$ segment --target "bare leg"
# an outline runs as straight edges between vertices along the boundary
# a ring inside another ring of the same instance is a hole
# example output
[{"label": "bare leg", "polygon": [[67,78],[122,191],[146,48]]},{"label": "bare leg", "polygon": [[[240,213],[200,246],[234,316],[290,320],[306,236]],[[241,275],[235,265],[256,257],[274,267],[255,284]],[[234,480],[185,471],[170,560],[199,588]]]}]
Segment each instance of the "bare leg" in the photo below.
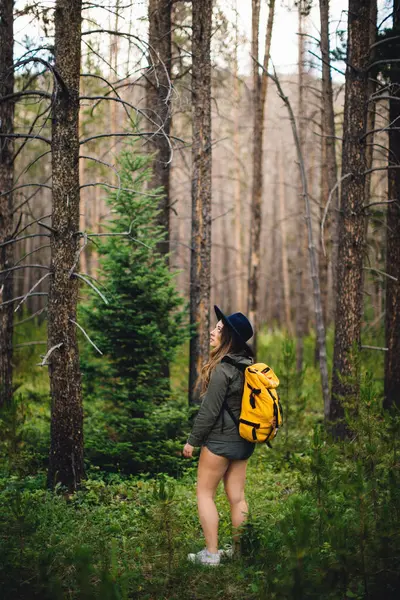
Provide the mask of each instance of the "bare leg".
[{"label": "bare leg", "polygon": [[224,476],[229,464],[229,460],[224,457],[218,456],[209,451],[206,447],[202,447],[198,467],[197,494],[198,508],[199,516],[205,539],[207,548],[212,553],[218,553],[218,512],[214,502],[214,497],[218,484]]},{"label": "bare leg", "polygon": [[244,492],[246,477],[247,460],[231,461],[224,477],[224,485],[226,494],[230,504],[234,546],[236,551],[239,545],[241,530],[243,524],[247,518],[248,510],[248,506],[245,497]]}]

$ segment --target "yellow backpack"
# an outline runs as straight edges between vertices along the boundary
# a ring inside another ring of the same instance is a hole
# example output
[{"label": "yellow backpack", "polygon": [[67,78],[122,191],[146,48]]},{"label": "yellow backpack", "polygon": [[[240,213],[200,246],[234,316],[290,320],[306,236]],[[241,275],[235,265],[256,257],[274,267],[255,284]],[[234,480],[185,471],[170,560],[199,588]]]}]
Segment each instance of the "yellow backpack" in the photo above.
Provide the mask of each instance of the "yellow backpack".
[{"label": "yellow backpack", "polygon": [[258,363],[248,366],[237,364],[225,357],[225,360],[244,372],[244,385],[239,422],[225,402],[224,407],[237,425],[240,436],[249,441],[256,443],[266,443],[270,446],[270,442],[276,435],[283,422],[283,412],[276,389],[279,384],[279,379],[270,367],[264,363]]}]

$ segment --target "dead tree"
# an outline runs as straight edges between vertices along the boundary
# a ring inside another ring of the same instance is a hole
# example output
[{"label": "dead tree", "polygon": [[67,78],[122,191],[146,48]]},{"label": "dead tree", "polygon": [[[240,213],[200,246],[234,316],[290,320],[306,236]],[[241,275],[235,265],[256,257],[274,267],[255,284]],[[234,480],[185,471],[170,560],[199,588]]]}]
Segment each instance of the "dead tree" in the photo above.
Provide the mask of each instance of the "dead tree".
[{"label": "dead tree", "polygon": [[211,69],[210,54],[212,11],[212,0],[205,0],[201,2],[193,2],[192,7],[193,29],[192,46],[192,87],[193,119],[192,172],[192,222],[191,245],[190,296],[190,322],[195,331],[190,343],[189,394],[189,403],[196,403],[199,398],[199,389],[196,385],[203,365],[209,357],[209,335],[211,244],[211,137]]},{"label": "dead tree", "polygon": [[153,173],[150,187],[163,189],[163,196],[159,207],[160,211],[158,221],[165,232],[165,240],[159,243],[159,251],[166,256],[169,252],[170,224],[170,176],[171,150],[169,139],[171,120],[171,15],[173,0],[149,0],[148,12],[149,24],[149,45],[150,63],[149,70],[146,76],[147,84],[146,88],[147,104],[147,111],[151,120],[151,125],[155,132],[162,130],[165,135],[157,135],[150,139],[149,148],[155,155],[152,167]]},{"label": "dead tree", "polygon": [[274,74],[266,73],[274,82],[277,88],[280,97],[286,106],[288,111],[298,160],[304,203],[309,255],[310,272],[313,289],[314,310],[320,368],[321,381],[324,403],[324,412],[325,418],[327,418],[329,409],[329,386],[327,360],[325,330],[322,309],[321,294],[319,277],[317,249],[314,241],[314,237],[311,219],[311,206],[305,164],[299,131],[291,104],[288,97],[284,93],[278,77]]},{"label": "dead tree", "polygon": [[[13,244],[8,244],[0,247],[0,304],[7,303],[0,307],[0,406],[9,405],[12,399],[13,315],[13,305],[10,301],[13,296],[13,271],[6,271],[12,267],[13,257]],[[14,141],[12,137],[7,137],[7,134],[13,134],[14,106],[14,99],[10,98],[0,103],[0,131],[3,137],[0,138],[0,243],[6,242],[12,237],[13,219],[13,208],[12,195],[13,183]],[[13,57],[13,0],[0,0],[0,98],[4,98],[13,94],[14,82]]]},{"label": "dead tree", "polygon": [[[320,271],[322,302],[325,324],[329,323],[328,296],[328,270],[331,269],[333,287],[334,291],[336,287],[337,230],[338,193],[336,184],[337,180],[337,168],[335,142],[335,124],[330,51],[329,28],[329,0],[319,0],[320,14],[321,36],[320,43],[322,63],[322,75],[321,122],[322,126],[321,153],[321,207],[325,205],[332,190],[331,208],[329,213],[330,217],[326,227],[332,241],[330,256],[326,256],[321,253],[319,267]],[[335,294],[332,295],[334,304]],[[331,311],[334,312],[334,305]]]},{"label": "dead tree", "polygon": [[263,163],[263,145],[265,104],[267,95],[267,83],[268,79],[265,73],[268,70],[275,8],[275,0],[271,0],[269,4],[269,14],[266,32],[266,39],[263,65],[265,70],[260,74],[258,59],[259,49],[259,30],[260,0],[252,0],[252,34],[251,51],[253,58],[253,146],[252,167],[253,171],[252,186],[251,217],[249,259],[248,302],[248,311],[250,320],[253,325],[255,333],[253,340],[254,349],[256,349],[256,340],[258,325],[258,283],[260,268],[261,233],[262,217]]},{"label": "dead tree", "polygon": [[[387,231],[386,270],[391,276],[386,279],[386,302],[385,325],[387,351],[385,357],[384,408],[400,407],[400,131],[399,127],[400,119],[400,71],[399,64],[393,63],[390,68],[390,107],[389,112],[391,126],[389,130],[389,164],[388,177],[388,185],[389,203],[387,209]],[[393,23],[394,35],[399,35],[400,29],[400,0],[393,0]]]},{"label": "dead tree", "polygon": [[332,394],[329,417],[334,437],[342,437],[346,434],[343,401],[347,402],[349,406],[355,407],[359,394],[359,384],[358,361],[354,353],[361,349],[361,324],[363,308],[363,262],[365,251],[365,232],[364,211],[366,159],[366,138],[368,86],[369,41],[370,37],[369,19],[372,0],[349,0],[348,21],[348,41],[343,136],[342,163],[342,183],[339,219],[339,235],[334,353],[332,385]]},{"label": "dead tree", "polygon": [[79,256],[79,201],[80,197],[79,178],[79,86],[80,81],[82,0],[57,0],[55,11],[55,68],[59,76],[52,111],[52,181],[53,197],[51,235],[51,272],[48,302],[48,347],[47,360],[49,367],[51,398],[51,441],[48,476],[48,482],[51,487],[59,482],[71,491],[76,490],[85,474],[83,458],[83,412],[76,321],[78,294],[78,280],[74,275]]},{"label": "dead tree", "polygon": [[[306,297],[306,269],[307,265],[306,261],[307,231],[304,226],[303,213],[302,183],[301,174],[299,171],[298,178],[298,187],[299,211],[302,217],[299,226],[297,255],[296,258],[296,291],[295,314],[296,354],[296,361],[297,371],[299,372],[303,369],[304,347],[304,337],[306,336],[308,325],[308,321]],[[303,151],[305,143],[305,111],[306,113],[304,92],[305,86],[305,49],[304,22],[308,9],[304,1],[302,0],[298,3],[298,93],[298,128],[299,144]]]}]

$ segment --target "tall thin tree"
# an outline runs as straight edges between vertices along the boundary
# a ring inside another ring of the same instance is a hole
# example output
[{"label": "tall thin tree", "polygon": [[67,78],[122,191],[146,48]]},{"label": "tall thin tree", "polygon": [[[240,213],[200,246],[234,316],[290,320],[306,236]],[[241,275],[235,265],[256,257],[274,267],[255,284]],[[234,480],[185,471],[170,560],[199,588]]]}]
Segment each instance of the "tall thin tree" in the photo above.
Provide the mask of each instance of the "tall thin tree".
[{"label": "tall thin tree", "polygon": [[365,193],[367,103],[368,99],[368,74],[370,29],[369,22],[371,0],[349,0],[348,19],[348,38],[342,157],[342,178],[341,201],[339,217],[339,237],[334,352],[332,387],[332,394],[329,417],[334,435],[342,438],[347,432],[343,421],[344,411],[342,399],[354,406],[359,395],[359,385],[358,360],[352,353],[361,349],[361,327],[363,303],[363,262],[365,247],[364,201]]},{"label": "tall thin tree", "polygon": [[189,395],[189,403],[196,403],[199,398],[199,389],[196,385],[202,366],[209,356],[209,332],[211,249],[211,164],[212,149],[211,138],[211,59],[210,54],[212,15],[212,0],[203,0],[203,2],[192,2],[193,35],[192,40],[192,71],[193,135],[192,156],[192,222],[191,245],[190,298],[190,322],[195,331],[190,342]]},{"label": "tall thin tree", "polygon": [[263,149],[264,119],[268,80],[267,73],[270,54],[275,8],[275,0],[271,0],[269,4],[269,12],[266,33],[264,58],[263,63],[264,69],[261,74],[258,61],[259,45],[260,0],[252,0],[252,36],[251,49],[253,69],[253,146],[252,167],[253,171],[252,186],[251,217],[249,259],[248,304],[249,317],[254,327],[255,334],[253,340],[254,349],[256,346],[256,339],[258,327],[258,282],[260,267],[262,212],[263,169]]},{"label": "tall thin tree", "polygon": [[334,305],[335,294],[329,294],[328,289],[329,276],[327,271],[331,268],[333,289],[336,287],[337,229],[338,192],[336,184],[337,180],[337,168],[335,138],[335,123],[330,49],[329,24],[329,0],[319,0],[321,33],[320,44],[322,61],[321,102],[321,123],[322,127],[321,150],[321,209],[325,206],[329,198],[329,194],[332,193],[329,222],[326,228],[332,241],[330,256],[320,255],[319,262],[322,302],[325,324],[327,325],[329,318],[328,298],[331,297],[332,311],[334,313]]},{"label": "tall thin tree", "polygon": [[80,79],[82,0],[57,0],[55,10],[55,68],[58,75],[58,85],[54,96],[52,120],[52,192],[53,196],[51,246],[51,272],[48,303],[48,348],[47,359],[49,366],[51,397],[51,444],[49,461],[48,482],[51,487],[58,481],[72,491],[76,489],[84,476],[83,449],[83,417],[76,321],[76,314],[78,295],[78,279],[74,276],[79,257],[79,201],[80,197],[79,180],[79,83]]},{"label": "tall thin tree", "polygon": [[[13,55],[13,0],[0,0],[0,98],[4,99],[0,104],[0,132],[4,135],[13,134],[14,102],[12,98],[5,100],[6,97],[12,95],[14,86]],[[7,241],[12,236],[13,216],[13,204],[12,200],[14,144],[12,138],[0,137],[0,243]],[[11,302],[0,307],[0,406],[10,404],[12,397],[12,366],[13,306]],[[0,247],[0,304],[8,302],[13,296],[13,279],[12,272],[6,270],[11,267],[13,259],[13,244],[8,244]]]},{"label": "tall thin tree", "polygon": [[160,211],[158,221],[165,231],[165,240],[159,243],[159,251],[164,254],[169,254],[170,222],[169,196],[170,192],[170,169],[171,153],[169,139],[171,120],[171,15],[173,0],[149,0],[148,12],[149,24],[149,45],[150,63],[147,78],[147,108],[150,119],[150,126],[156,133],[151,139],[150,148],[155,154],[153,165],[153,175],[151,183],[152,188],[163,188],[163,196],[159,207]]},{"label": "tall thin tree", "polygon": [[[390,107],[389,111],[391,127],[389,131],[389,159],[388,184],[389,203],[387,209],[387,230],[386,271],[392,276],[386,280],[386,306],[385,323],[387,351],[385,359],[384,408],[395,407],[400,408],[400,130],[398,124],[400,120],[400,71],[399,64],[393,63],[390,67],[391,86],[390,91]],[[393,0],[393,35],[400,35],[400,0]]]}]

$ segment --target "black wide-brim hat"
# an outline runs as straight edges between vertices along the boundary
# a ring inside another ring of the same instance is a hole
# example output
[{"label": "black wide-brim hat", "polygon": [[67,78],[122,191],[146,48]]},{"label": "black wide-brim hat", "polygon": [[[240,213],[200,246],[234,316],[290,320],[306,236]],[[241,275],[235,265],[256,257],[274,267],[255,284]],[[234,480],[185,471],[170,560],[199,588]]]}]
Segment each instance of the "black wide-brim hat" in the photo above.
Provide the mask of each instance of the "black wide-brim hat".
[{"label": "black wide-brim hat", "polygon": [[218,306],[214,305],[215,313],[218,319],[223,321],[236,335],[238,339],[243,345],[246,350],[252,353],[252,349],[246,343],[254,334],[252,326],[250,322],[244,314],[240,312],[234,313],[228,316],[223,313]]}]

